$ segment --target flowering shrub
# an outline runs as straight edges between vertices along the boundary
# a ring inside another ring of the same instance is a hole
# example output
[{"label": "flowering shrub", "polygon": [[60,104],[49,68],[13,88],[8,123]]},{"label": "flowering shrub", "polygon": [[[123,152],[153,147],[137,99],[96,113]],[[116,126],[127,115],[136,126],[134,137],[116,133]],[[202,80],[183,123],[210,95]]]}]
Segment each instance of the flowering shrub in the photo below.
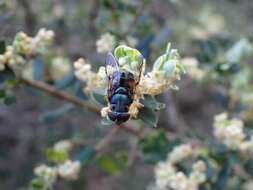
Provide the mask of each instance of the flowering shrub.
[{"label": "flowering shrub", "polygon": [[[253,138],[252,133],[253,115],[252,58],[253,54],[252,27],[243,23],[252,21],[245,18],[241,20],[234,13],[237,9],[231,12],[231,7],[237,3],[239,11],[249,16],[252,11],[249,5],[246,12],[242,8],[249,3],[232,0],[221,5],[215,1],[206,2],[198,1],[194,5],[189,1],[137,1],[131,0],[119,1],[105,0],[63,2],[49,1],[0,1],[0,23],[7,22],[9,27],[0,27],[0,98],[1,102],[0,117],[0,189],[9,189],[49,190],[58,189],[131,189],[162,190],[253,190]],[[129,108],[130,119],[118,127],[110,120],[108,114],[110,104],[107,97],[108,77],[116,69],[105,65],[106,54],[110,52],[113,54],[121,69],[131,72],[138,83],[134,91],[133,102]],[[17,27],[9,19],[18,14]],[[44,28],[35,31],[40,26],[51,27],[52,31]],[[1,14],[12,10],[10,16]],[[194,15],[187,10],[194,9]],[[15,32],[21,29],[26,32]],[[6,107],[16,102],[12,107]]]}]

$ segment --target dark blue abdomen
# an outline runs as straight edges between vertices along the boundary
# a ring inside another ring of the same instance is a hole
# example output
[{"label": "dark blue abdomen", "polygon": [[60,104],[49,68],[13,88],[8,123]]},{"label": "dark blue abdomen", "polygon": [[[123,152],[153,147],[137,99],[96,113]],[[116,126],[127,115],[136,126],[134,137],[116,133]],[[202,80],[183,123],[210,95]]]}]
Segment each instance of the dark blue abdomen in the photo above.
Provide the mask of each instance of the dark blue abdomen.
[{"label": "dark blue abdomen", "polygon": [[113,95],[111,99],[111,105],[112,111],[119,112],[128,112],[129,106],[130,106],[132,102],[130,98],[127,94],[117,93]]}]

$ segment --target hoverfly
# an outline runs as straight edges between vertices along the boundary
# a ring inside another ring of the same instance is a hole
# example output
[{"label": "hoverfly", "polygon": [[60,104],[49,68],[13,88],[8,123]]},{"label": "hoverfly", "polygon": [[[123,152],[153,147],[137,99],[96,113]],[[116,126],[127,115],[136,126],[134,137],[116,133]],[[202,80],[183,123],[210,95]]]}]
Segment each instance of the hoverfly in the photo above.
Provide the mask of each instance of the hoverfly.
[{"label": "hoverfly", "polygon": [[106,73],[108,77],[107,102],[108,100],[109,104],[109,110],[108,115],[111,121],[115,122],[118,125],[122,124],[122,123],[127,121],[130,118],[129,109],[134,99],[136,86],[137,86],[140,80],[142,67],[143,63],[140,64],[139,72],[139,76],[135,77],[133,73],[124,69],[120,69],[119,65],[112,53],[108,53],[106,57],[105,63],[106,65]]}]

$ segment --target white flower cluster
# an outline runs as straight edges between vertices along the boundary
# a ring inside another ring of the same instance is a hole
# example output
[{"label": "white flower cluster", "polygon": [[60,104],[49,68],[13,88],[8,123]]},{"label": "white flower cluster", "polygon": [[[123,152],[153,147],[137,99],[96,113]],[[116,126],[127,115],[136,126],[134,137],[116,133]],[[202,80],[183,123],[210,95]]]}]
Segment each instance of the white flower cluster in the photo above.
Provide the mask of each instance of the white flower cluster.
[{"label": "white flower cluster", "polygon": [[159,190],[167,190],[171,189],[176,190],[198,190],[199,184],[205,183],[206,179],[205,173],[206,167],[206,166],[204,162],[200,160],[193,164],[192,169],[188,177],[184,172],[178,171],[175,164],[181,161],[185,158],[190,156],[193,154],[193,150],[191,146],[187,144],[183,144],[174,148],[172,152],[168,154],[168,157],[166,161],[159,162],[156,166],[155,169],[155,180],[156,188]]},{"label": "white flower cluster", "polygon": [[85,86],[84,91],[86,94],[90,94],[92,88],[101,87],[106,87],[107,85],[107,78],[105,70],[105,67],[103,66],[100,67],[98,72],[96,73],[95,74],[92,70],[91,72],[91,65],[84,60],[83,58],[79,58],[75,63],[74,61],[74,68],[76,69],[75,74],[76,77],[81,80],[85,82],[86,82],[86,88]]},{"label": "white flower cluster", "polygon": [[188,144],[184,144],[180,145],[174,148],[170,154],[168,156],[169,161],[173,163],[177,163],[181,161],[185,158],[191,155],[193,151],[192,146]]},{"label": "white flower cluster", "polygon": [[200,81],[206,76],[207,72],[206,70],[202,69],[199,68],[199,63],[197,59],[193,57],[186,57],[182,59],[181,58],[181,62],[184,66],[186,70],[188,75],[193,79],[196,80],[200,80]]},{"label": "white flower cluster", "polygon": [[[63,163],[61,163],[57,166],[56,167],[57,174],[62,178],[68,180],[74,180],[77,178],[81,168],[81,166],[80,162],[76,160],[76,161],[67,160]],[[72,149],[73,145],[73,143],[69,140],[65,139],[58,142],[53,146],[53,150],[57,152],[67,153]]]},{"label": "white flower cluster", "polygon": [[226,113],[222,113],[220,114],[215,116],[214,119],[214,135],[217,139],[223,143],[229,148],[232,150],[238,150],[244,153],[248,153],[253,151],[253,138],[252,136],[250,140],[246,140],[246,136],[243,131],[244,126],[242,121],[239,119],[234,118],[229,120],[228,118],[228,114]]},{"label": "white flower cluster", "polygon": [[18,64],[24,63],[24,58],[21,56],[31,56],[39,53],[43,53],[52,42],[54,37],[54,35],[53,31],[44,29],[40,29],[36,36],[34,38],[27,36],[24,32],[20,32],[16,34],[15,39],[12,45],[6,47],[6,49],[4,53],[0,55],[0,71],[5,69],[5,65],[7,64],[13,67],[14,67]]},{"label": "white flower cluster", "polygon": [[[62,163],[59,163],[55,166],[48,166],[44,164],[43,164],[39,166],[34,169],[34,173],[39,180],[43,182],[43,187],[44,185],[45,189],[50,188],[51,188],[54,183],[56,180],[57,176],[67,180],[76,180],[81,169],[81,163],[77,160],[73,161],[69,160],[67,160]],[[69,140],[62,140],[58,142],[53,146],[53,151],[57,151],[56,152],[68,154],[68,153],[71,149],[73,145],[73,143]]]},{"label": "white flower cluster", "polygon": [[48,166],[43,164],[39,166],[34,169],[34,174],[38,177],[43,181],[45,186],[48,187],[50,187],[56,180],[57,175],[57,171],[56,168]]},{"label": "white flower cluster", "polygon": [[69,140],[65,139],[67,140],[62,140],[56,143],[53,148],[55,151],[64,152],[69,152],[73,146],[73,143]]},{"label": "white flower cluster", "polygon": [[81,165],[79,161],[73,161],[69,160],[67,161],[62,164],[58,166],[57,171],[59,176],[64,179],[69,180],[73,180],[77,179],[79,173],[81,168]]},{"label": "white flower cluster", "polygon": [[51,68],[49,70],[51,78],[55,81],[59,80],[60,79],[71,72],[72,69],[70,61],[66,58],[60,57],[57,57],[53,58],[51,63],[49,67]]},{"label": "white flower cluster", "polygon": [[61,164],[57,165],[59,166],[51,167],[44,164],[39,166],[34,169],[34,174],[42,180],[46,186],[50,186],[56,181],[57,175],[62,178],[68,180],[73,180],[77,179],[79,173],[81,169],[81,165],[79,161],[75,161],[68,160]]},{"label": "white flower cluster", "polygon": [[[144,106],[140,103],[140,99],[144,97],[145,94],[153,96],[157,95],[161,93],[166,89],[170,88],[174,89],[177,87],[172,83],[176,80],[180,79],[180,74],[184,72],[183,67],[179,62],[179,56],[177,50],[173,49],[170,49],[170,45],[169,43],[166,53],[158,58],[154,64],[153,69],[150,73],[144,74],[146,65],[141,53],[137,50],[124,45],[119,46],[115,49],[114,54],[119,64],[120,69],[123,69],[133,73],[134,77],[138,80],[140,79],[139,83],[136,88],[135,94],[134,101],[131,105],[129,111],[131,117],[135,117],[138,115],[139,109]],[[100,67],[98,73],[93,73],[91,70],[91,65],[86,63],[83,59],[80,59],[73,64],[76,70],[75,75],[81,80],[86,82],[87,86],[84,90],[86,93],[91,91],[92,88],[97,87],[107,87],[107,78],[105,70],[105,67]],[[101,110],[101,114],[103,117],[107,116],[108,111],[110,107],[106,107]]]},{"label": "white flower cluster", "polygon": [[48,46],[49,45],[52,43],[54,36],[54,32],[50,30],[47,30],[43,28],[39,30],[35,37],[30,37],[26,34],[23,32],[18,32],[13,43],[13,46],[16,52],[19,52],[17,53],[27,56],[31,56],[40,53],[44,52]]},{"label": "white flower cluster", "polygon": [[116,41],[114,36],[109,33],[104,33],[106,34],[101,35],[100,39],[96,41],[97,52],[100,53],[105,53],[109,52],[113,50],[116,44]]},{"label": "white flower cluster", "polygon": [[15,66],[15,64],[19,64],[24,62],[24,60],[21,56],[16,54],[14,51],[14,50],[13,46],[7,46],[5,51],[4,54],[0,54],[0,71],[4,70],[5,69],[5,65]]}]

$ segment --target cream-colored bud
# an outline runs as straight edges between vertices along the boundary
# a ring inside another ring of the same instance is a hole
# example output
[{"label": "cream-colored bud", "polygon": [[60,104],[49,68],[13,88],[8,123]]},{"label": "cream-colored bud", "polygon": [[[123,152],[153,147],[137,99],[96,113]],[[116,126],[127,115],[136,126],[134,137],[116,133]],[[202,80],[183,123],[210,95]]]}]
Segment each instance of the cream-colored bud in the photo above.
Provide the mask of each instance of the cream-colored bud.
[{"label": "cream-colored bud", "polygon": [[193,164],[193,170],[200,171],[201,172],[206,170],[206,165],[204,161],[200,160],[198,161],[197,162]]},{"label": "cream-colored bud", "polygon": [[192,154],[193,150],[191,145],[189,144],[184,144],[174,147],[171,153],[169,153],[168,158],[171,162],[175,163],[179,162],[183,159]]},{"label": "cream-colored bud", "polygon": [[53,146],[55,147],[53,147],[55,151],[64,152],[69,152],[71,149],[73,145],[73,143],[69,140],[62,140],[58,142]]},{"label": "cream-colored bud", "polygon": [[102,35],[99,40],[97,40],[96,44],[97,48],[97,52],[100,53],[104,53],[111,52],[113,49],[115,45],[116,41],[115,42],[115,37],[109,33],[106,33]]},{"label": "cream-colored bud", "polygon": [[108,115],[109,107],[103,107],[101,110],[101,116],[103,117],[107,117]]},{"label": "cream-colored bud", "polygon": [[0,62],[0,71],[3,71],[5,69],[5,65],[4,64]]},{"label": "cream-colored bud", "polygon": [[85,60],[83,58],[79,58],[78,60],[74,62],[74,68],[77,69],[81,69],[84,64],[85,64]]},{"label": "cream-colored bud", "polygon": [[0,64],[4,64],[6,61],[6,57],[4,55],[0,55]]},{"label": "cream-colored bud", "polygon": [[67,161],[63,164],[58,167],[58,175],[62,178],[66,179],[67,180],[75,180],[77,178],[81,168],[81,165],[79,161],[73,161],[69,160]]}]

